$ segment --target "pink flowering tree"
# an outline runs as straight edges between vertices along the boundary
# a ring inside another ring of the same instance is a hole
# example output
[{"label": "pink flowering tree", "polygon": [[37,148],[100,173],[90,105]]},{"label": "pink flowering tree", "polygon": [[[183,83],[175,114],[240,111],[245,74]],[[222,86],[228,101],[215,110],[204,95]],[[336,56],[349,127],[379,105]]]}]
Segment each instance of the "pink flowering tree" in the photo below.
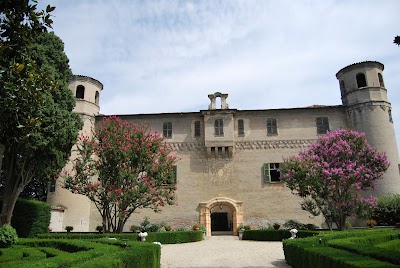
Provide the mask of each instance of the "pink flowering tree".
[{"label": "pink flowering tree", "polygon": [[330,229],[334,222],[340,230],[344,230],[346,218],[353,215],[363,218],[369,217],[371,211],[376,205],[377,197],[363,195],[362,192],[374,189],[376,182],[382,178],[389,165],[385,153],[379,153],[368,144],[364,133],[343,129],[339,129],[322,136],[305,150],[300,152],[298,156],[285,159],[281,170],[284,174],[284,181],[293,193],[303,198],[301,205],[302,209],[309,212],[314,216],[323,215]]},{"label": "pink flowering tree", "polygon": [[63,173],[64,187],[74,193],[87,196],[96,206],[102,217],[103,223],[103,229],[107,232],[122,232],[125,223],[133,212],[141,208],[150,208],[157,212],[162,206],[173,204],[174,200],[175,182],[174,165],[176,161],[175,157],[170,155],[172,151],[161,136],[156,133],[147,132],[143,126],[124,121],[117,117],[106,117],[97,128],[92,139],[80,134],[76,145],[78,156],[73,162],[73,168]]}]

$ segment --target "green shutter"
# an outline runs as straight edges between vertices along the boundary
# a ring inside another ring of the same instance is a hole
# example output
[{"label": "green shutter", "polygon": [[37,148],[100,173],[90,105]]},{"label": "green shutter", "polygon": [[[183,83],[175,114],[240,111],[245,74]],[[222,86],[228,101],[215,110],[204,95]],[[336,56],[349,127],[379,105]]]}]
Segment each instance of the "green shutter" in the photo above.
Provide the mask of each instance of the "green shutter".
[{"label": "green shutter", "polygon": [[269,183],[270,181],[270,167],[269,163],[264,163],[263,167],[264,183]]},{"label": "green shutter", "polygon": [[282,177],[283,178],[285,174],[281,169],[283,165],[283,163],[279,163],[280,178],[282,181]]}]

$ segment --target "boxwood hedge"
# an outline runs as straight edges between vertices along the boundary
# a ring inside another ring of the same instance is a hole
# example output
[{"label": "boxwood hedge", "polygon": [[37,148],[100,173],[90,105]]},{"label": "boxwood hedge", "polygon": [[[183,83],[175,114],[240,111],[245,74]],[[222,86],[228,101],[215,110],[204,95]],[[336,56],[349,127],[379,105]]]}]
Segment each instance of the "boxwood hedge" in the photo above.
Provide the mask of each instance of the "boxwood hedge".
[{"label": "boxwood hedge", "polygon": [[37,234],[48,233],[48,227],[50,223],[50,216],[51,210],[50,205],[44,202],[33,200],[18,199],[15,205],[11,225],[15,228],[17,232],[19,237],[33,237],[37,235]]},{"label": "boxwood hedge", "polygon": [[[94,240],[52,239],[21,239],[20,245],[5,249],[0,249],[0,267],[20,268],[41,267],[105,267],[140,267],[159,268],[161,252],[160,247],[151,243],[130,242],[126,244],[121,241],[115,241],[108,243],[107,239],[102,239],[95,242]],[[104,243],[98,243],[102,240],[104,240]]]},{"label": "boxwood hedge", "polygon": [[364,230],[341,232],[331,232],[312,237],[301,239],[288,239],[283,241],[283,246],[286,260],[288,264],[295,268],[310,267],[323,268],[327,267],[362,268],[366,267],[371,268],[381,268],[398,267],[399,253],[385,249],[379,249],[379,245],[388,243],[386,241],[395,241],[399,239],[399,231],[394,232],[390,229],[385,230]]},{"label": "boxwood hedge", "polygon": [[[243,240],[269,241],[281,241],[285,239],[292,237],[289,230],[245,230],[243,234]],[[299,230],[296,236],[300,238],[305,237],[314,236],[320,233],[318,232],[320,231],[303,230]]]},{"label": "boxwood hedge", "polygon": [[[200,231],[173,231],[169,232],[149,232],[146,241],[149,242],[159,242],[162,244],[172,244],[192,242],[201,241],[203,238],[203,233]],[[139,241],[138,234],[134,233],[122,233],[118,234],[110,233],[105,233],[101,234],[95,233],[51,233],[47,234],[43,234],[37,236],[40,238],[61,239],[90,239],[109,238],[126,239],[130,241]]]}]

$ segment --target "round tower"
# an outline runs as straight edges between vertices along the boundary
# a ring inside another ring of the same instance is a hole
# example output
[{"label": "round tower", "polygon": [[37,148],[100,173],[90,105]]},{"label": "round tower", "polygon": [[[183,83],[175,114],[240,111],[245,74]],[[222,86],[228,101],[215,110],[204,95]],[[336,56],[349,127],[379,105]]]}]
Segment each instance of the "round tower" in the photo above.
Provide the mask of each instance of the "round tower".
[{"label": "round tower", "polygon": [[374,61],[366,61],[347,66],[339,71],[336,75],[340,86],[342,102],[346,109],[348,122],[348,126],[354,130],[365,133],[368,143],[379,152],[386,152],[387,157],[390,162],[390,166],[383,178],[378,184],[374,192],[376,195],[392,192],[400,192],[399,158],[396,139],[391,111],[391,105],[387,97],[387,91],[384,83],[383,76],[384,64]]},{"label": "round tower", "polygon": [[[50,186],[47,201],[52,206],[50,228],[54,231],[64,231],[65,226],[73,226],[73,231],[95,231],[93,226],[101,222],[95,222],[90,219],[92,210],[95,209],[87,197],[82,195],[74,194],[69,191],[62,188],[63,184],[62,178],[59,178],[54,184]],[[97,80],[87,76],[75,75],[70,78],[69,87],[76,99],[76,105],[73,111],[81,116],[83,123],[83,127],[79,134],[84,134],[91,137],[95,124],[95,118],[99,113],[100,108],[99,103],[100,93],[103,88],[102,83]],[[72,147],[71,160],[77,157],[76,153]],[[68,163],[64,169],[71,170],[71,163]]]}]

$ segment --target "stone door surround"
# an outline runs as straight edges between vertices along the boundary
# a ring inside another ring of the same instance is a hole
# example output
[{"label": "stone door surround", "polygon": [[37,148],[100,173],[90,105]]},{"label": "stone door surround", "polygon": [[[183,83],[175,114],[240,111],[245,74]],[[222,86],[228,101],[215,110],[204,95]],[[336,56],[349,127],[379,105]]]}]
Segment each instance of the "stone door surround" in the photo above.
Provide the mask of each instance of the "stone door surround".
[{"label": "stone door surround", "polygon": [[237,234],[237,226],[243,223],[243,211],[242,207],[243,203],[242,201],[237,201],[233,199],[226,197],[217,197],[205,202],[199,203],[200,215],[200,224],[206,227],[206,236],[211,236],[211,210],[215,207],[220,205],[229,207],[232,211],[233,234]]}]

